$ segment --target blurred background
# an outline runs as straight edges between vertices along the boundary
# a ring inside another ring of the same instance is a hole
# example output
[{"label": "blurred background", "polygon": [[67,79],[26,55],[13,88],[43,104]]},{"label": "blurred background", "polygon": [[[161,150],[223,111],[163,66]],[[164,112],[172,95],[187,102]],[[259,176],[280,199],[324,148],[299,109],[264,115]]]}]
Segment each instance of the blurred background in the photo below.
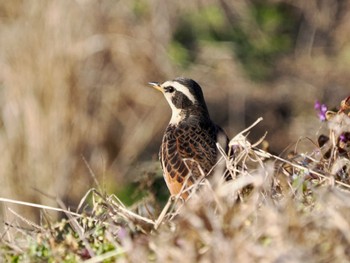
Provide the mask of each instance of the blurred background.
[{"label": "blurred background", "polygon": [[[322,126],[313,108],[316,99],[332,107],[339,104],[340,100],[349,95],[350,37],[350,0],[276,0],[264,1],[194,0],[190,1],[134,0],[123,1],[107,0],[13,0],[0,2],[0,196],[24,201],[56,206],[55,197],[63,200],[66,205],[75,208],[88,189],[96,186],[91,172],[108,194],[114,193],[128,204],[132,202],[134,183],[145,177],[162,178],[157,156],[162,134],[170,118],[170,109],[162,95],[146,85],[150,81],[162,82],[180,76],[192,78],[202,86],[212,119],[223,127],[231,138],[261,116],[265,119],[249,136],[253,140],[260,138],[267,130],[271,150],[281,153],[302,138],[309,137],[313,140]],[[22,215],[36,219],[39,211],[19,206]],[[3,216],[7,216],[7,205],[1,204]]]}]

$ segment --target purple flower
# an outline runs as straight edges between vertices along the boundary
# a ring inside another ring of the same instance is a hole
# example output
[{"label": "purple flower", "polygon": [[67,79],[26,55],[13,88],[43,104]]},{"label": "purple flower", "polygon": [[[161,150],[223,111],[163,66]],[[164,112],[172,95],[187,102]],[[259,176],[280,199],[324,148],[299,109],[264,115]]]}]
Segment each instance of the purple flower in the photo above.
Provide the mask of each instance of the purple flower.
[{"label": "purple flower", "polygon": [[342,133],[339,137],[339,140],[342,142],[346,143],[350,141],[350,132],[346,132]]},{"label": "purple flower", "polygon": [[344,133],[339,136],[340,140],[340,141],[345,142],[346,142],[346,137]]},{"label": "purple flower", "polygon": [[127,230],[125,228],[121,227],[118,231],[117,234],[120,240],[124,240],[128,235]]},{"label": "purple flower", "polygon": [[320,110],[321,107],[321,103],[317,100],[316,100],[314,105],[314,109],[316,110]]},{"label": "purple flower", "polygon": [[321,121],[325,121],[326,119],[327,106],[324,104],[322,104],[317,100],[314,105],[314,108],[317,112],[317,114],[319,118]]}]

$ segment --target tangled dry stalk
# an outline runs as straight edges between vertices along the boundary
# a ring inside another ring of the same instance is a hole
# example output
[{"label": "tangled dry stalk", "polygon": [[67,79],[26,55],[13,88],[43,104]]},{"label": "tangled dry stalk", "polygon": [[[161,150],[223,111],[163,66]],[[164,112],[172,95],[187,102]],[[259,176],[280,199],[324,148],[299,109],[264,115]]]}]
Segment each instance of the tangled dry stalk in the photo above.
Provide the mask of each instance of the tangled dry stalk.
[{"label": "tangled dry stalk", "polygon": [[[114,195],[105,195],[94,189],[90,190],[82,200],[77,211],[74,213],[62,208],[68,219],[54,224],[44,216],[44,224],[39,226],[17,215],[17,221],[24,221],[31,229],[16,227],[16,222],[7,225],[13,230],[3,233],[7,238],[2,249],[3,256],[9,258],[15,254],[21,259],[55,258],[57,260],[73,260],[87,259],[87,262],[113,261],[128,262],[150,261],[163,262],[201,262],[216,261],[231,262],[274,262],[278,261],[291,262],[309,261],[318,262],[342,262],[350,259],[350,225],[347,219],[350,215],[350,196],[349,173],[338,176],[339,171],[348,171],[350,162],[343,162],[344,166],[336,173],[332,173],[340,158],[348,158],[348,152],[339,151],[338,143],[343,134],[350,131],[348,120],[344,119],[338,128],[342,129],[340,133],[333,130],[334,125],[330,122],[330,134],[338,134],[333,141],[331,158],[322,153],[322,146],[315,148],[313,153],[294,154],[289,160],[271,154],[259,147],[261,140],[254,145],[247,141],[246,136],[260,120],[231,140],[230,145],[235,153],[229,157],[224,152],[222,158],[229,173],[233,176],[233,180],[225,181],[219,173],[215,173],[211,179],[204,178],[194,185],[189,199],[184,203],[180,196],[171,197],[161,213],[155,214],[151,203],[145,201],[132,208],[128,208]],[[339,110],[337,114],[343,118],[350,117]],[[44,210],[52,208],[34,205]],[[29,244],[22,242],[29,239]]]}]

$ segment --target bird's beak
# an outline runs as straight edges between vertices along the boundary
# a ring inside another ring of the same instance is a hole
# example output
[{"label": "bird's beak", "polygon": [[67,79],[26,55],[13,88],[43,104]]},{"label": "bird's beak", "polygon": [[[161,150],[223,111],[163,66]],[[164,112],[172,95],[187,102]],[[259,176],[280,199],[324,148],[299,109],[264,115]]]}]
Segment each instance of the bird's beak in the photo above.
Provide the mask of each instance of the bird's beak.
[{"label": "bird's beak", "polygon": [[149,82],[148,84],[152,87],[158,90],[159,92],[160,90],[163,94],[163,88],[161,87],[159,83],[155,82]]}]

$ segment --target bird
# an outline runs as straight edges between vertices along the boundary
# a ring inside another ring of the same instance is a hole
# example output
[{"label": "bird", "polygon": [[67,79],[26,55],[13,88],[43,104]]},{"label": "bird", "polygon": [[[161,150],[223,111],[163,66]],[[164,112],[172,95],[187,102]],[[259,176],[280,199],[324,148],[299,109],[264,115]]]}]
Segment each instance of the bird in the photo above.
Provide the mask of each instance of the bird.
[{"label": "bird", "polygon": [[219,140],[223,149],[227,151],[228,145],[228,138],[224,130],[211,120],[201,87],[197,82],[191,79],[182,77],[179,77],[172,80],[168,80],[161,84],[157,82],[149,82],[149,85],[162,93],[166,99],[172,111],[171,118],[163,136],[159,152],[159,158],[163,172],[163,175],[171,196],[181,196],[185,201],[188,197],[190,192],[188,188],[198,180],[211,174],[214,166],[218,162],[219,152],[216,144]]}]

